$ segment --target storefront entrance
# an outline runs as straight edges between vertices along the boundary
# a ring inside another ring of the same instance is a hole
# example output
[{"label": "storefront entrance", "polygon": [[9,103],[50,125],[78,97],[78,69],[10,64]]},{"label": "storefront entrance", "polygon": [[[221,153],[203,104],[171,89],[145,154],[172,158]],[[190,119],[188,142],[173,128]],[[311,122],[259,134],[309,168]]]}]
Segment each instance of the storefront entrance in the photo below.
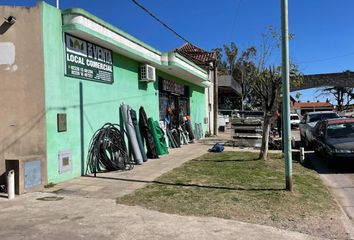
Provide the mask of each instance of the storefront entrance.
[{"label": "storefront entrance", "polygon": [[163,121],[168,129],[178,129],[186,120],[190,114],[189,109],[189,87],[185,86],[172,81],[160,78],[159,81],[159,85],[160,93],[159,97],[160,109],[160,120]]}]

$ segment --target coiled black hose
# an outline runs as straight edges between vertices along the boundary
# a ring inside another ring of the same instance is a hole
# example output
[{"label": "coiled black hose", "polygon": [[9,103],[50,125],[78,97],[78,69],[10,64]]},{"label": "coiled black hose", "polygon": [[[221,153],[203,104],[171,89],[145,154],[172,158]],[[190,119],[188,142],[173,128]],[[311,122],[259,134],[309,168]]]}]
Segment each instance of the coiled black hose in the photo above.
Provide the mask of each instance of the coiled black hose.
[{"label": "coiled black hose", "polygon": [[134,168],[134,164],[128,151],[124,138],[124,134],[119,129],[119,125],[117,124],[106,123],[103,127],[96,131],[92,138],[90,143],[90,147],[88,152],[86,174],[90,173],[94,173],[106,171],[125,170],[130,170]]}]

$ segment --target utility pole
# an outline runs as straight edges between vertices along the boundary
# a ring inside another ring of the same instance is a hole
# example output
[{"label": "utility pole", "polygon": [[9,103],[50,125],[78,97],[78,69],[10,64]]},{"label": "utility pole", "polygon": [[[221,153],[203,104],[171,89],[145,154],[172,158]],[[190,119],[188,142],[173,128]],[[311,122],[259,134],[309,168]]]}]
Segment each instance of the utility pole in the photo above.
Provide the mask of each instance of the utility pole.
[{"label": "utility pole", "polygon": [[59,5],[59,0],[56,0],[56,8],[59,9],[60,8]]},{"label": "utility pole", "polygon": [[214,90],[213,94],[214,100],[213,98],[214,106],[214,135],[218,136],[218,87],[217,70],[217,64],[215,59],[213,62],[213,84]]},{"label": "utility pole", "polygon": [[241,106],[241,111],[244,111],[244,97],[245,93],[244,82],[243,72],[243,68],[242,66],[241,72],[241,76],[242,90],[241,88],[242,93],[242,97],[241,101],[242,99]]},{"label": "utility pole", "polygon": [[290,116],[290,96],[289,73],[289,45],[288,22],[288,0],[281,0],[281,25],[282,47],[282,79],[283,101],[283,137],[285,165],[286,190],[292,191],[292,166],[291,139]]}]

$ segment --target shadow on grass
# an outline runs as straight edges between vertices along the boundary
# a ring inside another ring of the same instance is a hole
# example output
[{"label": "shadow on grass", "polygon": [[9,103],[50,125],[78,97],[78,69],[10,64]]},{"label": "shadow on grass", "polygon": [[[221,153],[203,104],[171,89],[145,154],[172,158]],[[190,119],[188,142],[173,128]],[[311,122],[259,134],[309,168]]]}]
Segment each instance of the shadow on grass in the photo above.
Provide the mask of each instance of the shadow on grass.
[{"label": "shadow on grass", "polygon": [[241,160],[236,160],[238,159],[232,160],[234,159],[228,160],[218,160],[208,159],[210,160],[206,159],[202,159],[204,160],[192,160],[189,162],[214,162],[218,163],[223,162],[247,162],[260,161],[264,161],[260,159]]},{"label": "shadow on grass", "polygon": [[[169,186],[190,187],[194,187],[210,189],[226,190],[235,191],[283,191],[286,189],[284,188],[245,188],[239,187],[231,188],[233,187],[215,186],[204,185],[192,184],[177,183],[163,182],[154,180],[152,181],[144,180],[132,179],[120,178],[108,177],[100,176],[96,176],[96,178],[104,179],[122,181],[133,182],[140,183],[157,184]],[[94,176],[87,175],[83,177],[86,177],[95,178]]]}]

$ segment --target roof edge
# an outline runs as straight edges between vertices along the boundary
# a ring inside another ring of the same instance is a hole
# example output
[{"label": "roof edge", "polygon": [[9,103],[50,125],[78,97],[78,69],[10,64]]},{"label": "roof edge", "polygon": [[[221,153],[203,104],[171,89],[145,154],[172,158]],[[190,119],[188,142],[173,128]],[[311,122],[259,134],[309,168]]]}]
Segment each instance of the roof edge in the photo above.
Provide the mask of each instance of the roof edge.
[{"label": "roof edge", "polygon": [[162,52],[158,50],[139,40],[133,36],[116,27],[109,23],[99,18],[85,10],[81,8],[68,8],[70,9],[65,9],[61,11],[62,15],[71,14],[75,14],[82,15],[101,25],[106,28],[107,28],[128,39],[143,47],[144,47],[153,52],[160,55],[162,54]]}]

